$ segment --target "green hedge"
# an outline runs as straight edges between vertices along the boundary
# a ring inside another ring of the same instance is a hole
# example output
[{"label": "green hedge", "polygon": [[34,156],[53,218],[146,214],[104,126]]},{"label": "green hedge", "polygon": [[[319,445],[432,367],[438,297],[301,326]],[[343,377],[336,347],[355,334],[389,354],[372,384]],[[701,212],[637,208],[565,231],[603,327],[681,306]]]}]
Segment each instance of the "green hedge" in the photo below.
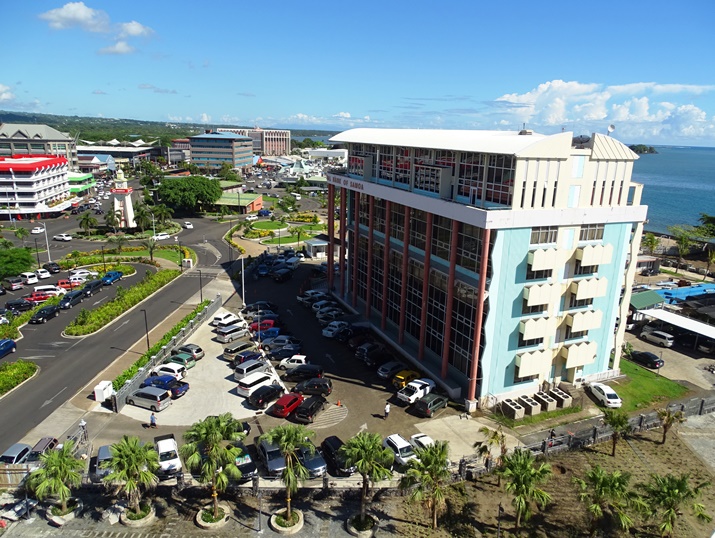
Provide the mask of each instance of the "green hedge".
[{"label": "green hedge", "polygon": [[5,363],[0,366],[0,395],[5,394],[32,376],[37,371],[38,367],[35,363],[19,359],[18,361],[10,363]]},{"label": "green hedge", "polygon": [[234,248],[238,250],[242,254],[246,253],[245,248],[236,243],[232,238],[234,233],[239,230],[242,226],[242,224],[237,224],[230,229],[224,237],[224,240]]},{"label": "green hedge", "polygon": [[152,356],[157,354],[163,346],[167,345],[175,335],[176,335],[194,319],[205,307],[212,302],[209,300],[204,300],[190,313],[185,317],[156,343],[130,367],[124,371],[113,382],[113,387],[115,391],[119,390],[126,382],[134,377],[140,369],[146,366]]},{"label": "green hedge", "polygon": [[66,327],[65,334],[75,336],[86,335],[95,332],[105,326],[125,312],[167,284],[180,275],[180,270],[161,270],[155,273],[147,272],[146,276],[138,283],[127,289],[117,285],[117,295],[113,300],[91,311],[82,309],[76,319]]}]

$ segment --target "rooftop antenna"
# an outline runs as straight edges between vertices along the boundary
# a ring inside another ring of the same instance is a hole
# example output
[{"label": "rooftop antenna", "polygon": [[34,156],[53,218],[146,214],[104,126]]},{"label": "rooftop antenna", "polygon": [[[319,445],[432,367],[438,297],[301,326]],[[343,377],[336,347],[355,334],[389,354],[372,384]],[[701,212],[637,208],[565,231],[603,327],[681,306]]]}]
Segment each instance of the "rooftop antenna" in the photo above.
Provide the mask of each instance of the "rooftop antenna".
[{"label": "rooftop antenna", "polygon": [[615,125],[611,124],[610,124],[607,129],[608,133],[608,136],[612,135],[611,134],[615,129],[616,128]]}]

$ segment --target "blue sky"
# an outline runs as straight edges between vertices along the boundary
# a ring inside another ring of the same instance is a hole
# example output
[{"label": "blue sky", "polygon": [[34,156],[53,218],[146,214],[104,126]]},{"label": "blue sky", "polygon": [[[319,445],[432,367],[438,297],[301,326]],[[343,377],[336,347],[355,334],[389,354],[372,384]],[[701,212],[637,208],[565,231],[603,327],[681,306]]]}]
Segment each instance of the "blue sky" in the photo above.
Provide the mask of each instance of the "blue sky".
[{"label": "blue sky", "polygon": [[356,127],[520,130],[523,124],[538,132],[605,133],[609,123],[617,126],[613,136],[627,143],[715,146],[715,72],[711,57],[715,48],[715,1],[703,0],[633,2],[604,0],[599,2],[525,1],[374,1],[346,2],[242,1],[168,2],[163,0],[58,2],[42,1],[4,3],[2,65],[0,72],[0,110],[163,121],[305,129],[342,130]]}]

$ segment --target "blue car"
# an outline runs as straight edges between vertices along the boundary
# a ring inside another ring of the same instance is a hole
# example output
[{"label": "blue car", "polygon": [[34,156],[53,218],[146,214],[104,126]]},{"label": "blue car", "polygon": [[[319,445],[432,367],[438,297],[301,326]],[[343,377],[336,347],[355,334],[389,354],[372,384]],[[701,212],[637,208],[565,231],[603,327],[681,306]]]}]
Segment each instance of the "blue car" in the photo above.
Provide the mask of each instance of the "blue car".
[{"label": "blue car", "polygon": [[14,340],[10,339],[4,339],[0,341],[0,358],[5,356],[16,351],[16,344]]},{"label": "blue car", "polygon": [[256,331],[255,335],[254,335],[253,339],[261,342],[267,339],[277,337],[280,333],[280,328],[275,327],[273,328],[269,328],[262,331]]},{"label": "blue car", "polygon": [[262,277],[267,276],[269,275],[270,271],[269,267],[268,266],[264,264],[260,264],[257,269],[258,275]]},{"label": "blue car", "polygon": [[107,286],[113,284],[113,283],[121,280],[124,274],[120,271],[108,271],[102,278],[103,285]]}]

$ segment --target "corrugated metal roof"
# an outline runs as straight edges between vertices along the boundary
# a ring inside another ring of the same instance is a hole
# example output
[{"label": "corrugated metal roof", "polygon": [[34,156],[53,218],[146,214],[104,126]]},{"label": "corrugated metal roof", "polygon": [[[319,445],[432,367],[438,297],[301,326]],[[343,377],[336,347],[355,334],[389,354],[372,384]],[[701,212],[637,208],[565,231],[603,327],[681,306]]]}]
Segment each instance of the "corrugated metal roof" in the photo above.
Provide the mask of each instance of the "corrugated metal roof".
[{"label": "corrugated metal roof", "polygon": [[638,155],[624,144],[612,137],[600,134],[594,134],[592,144],[592,160],[607,160],[634,161],[638,159]]},{"label": "corrugated metal roof", "polygon": [[642,310],[665,302],[663,297],[655,291],[648,290],[643,292],[635,293],[631,295],[630,305],[636,310]]},{"label": "corrugated metal roof", "polygon": [[61,140],[63,139],[72,140],[68,135],[46,125],[36,124],[16,124],[0,123],[0,138],[18,138],[19,133],[19,138],[38,139],[54,139]]}]

